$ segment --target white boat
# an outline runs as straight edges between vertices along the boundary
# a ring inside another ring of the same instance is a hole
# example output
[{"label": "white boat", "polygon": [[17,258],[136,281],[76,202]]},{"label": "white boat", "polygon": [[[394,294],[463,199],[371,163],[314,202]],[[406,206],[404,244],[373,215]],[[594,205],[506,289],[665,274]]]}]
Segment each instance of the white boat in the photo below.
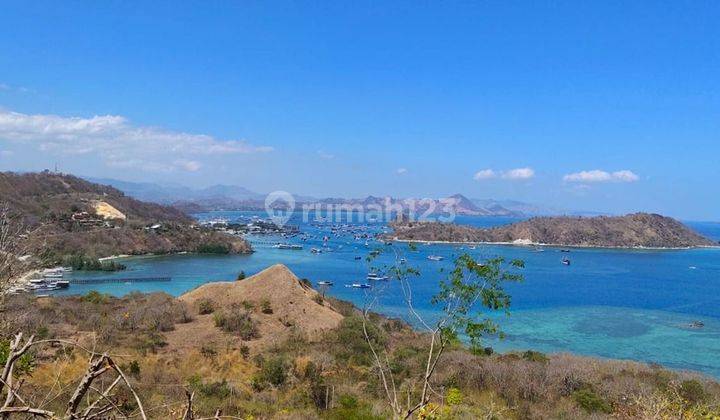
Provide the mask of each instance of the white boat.
[{"label": "white boat", "polygon": [[317,284],[321,286],[332,286],[333,284],[333,282],[331,281],[319,281]]},{"label": "white boat", "polygon": [[319,254],[322,253],[322,250],[318,248],[311,248],[311,253],[315,254]]},{"label": "white boat", "polygon": [[346,285],[346,287],[351,288],[367,289],[372,287],[372,286],[368,284],[356,283],[352,283],[354,284]]},{"label": "white boat", "polygon": [[434,261],[440,261],[444,260],[444,257],[436,255],[430,255],[426,258],[429,260]]},{"label": "white boat", "polygon": [[367,280],[374,281],[384,281],[389,280],[389,276],[385,275],[381,275],[376,273],[369,273],[366,277]]},{"label": "white boat", "polygon": [[278,249],[293,250],[302,250],[304,246],[300,245],[283,243],[280,243],[273,246],[273,247]]}]

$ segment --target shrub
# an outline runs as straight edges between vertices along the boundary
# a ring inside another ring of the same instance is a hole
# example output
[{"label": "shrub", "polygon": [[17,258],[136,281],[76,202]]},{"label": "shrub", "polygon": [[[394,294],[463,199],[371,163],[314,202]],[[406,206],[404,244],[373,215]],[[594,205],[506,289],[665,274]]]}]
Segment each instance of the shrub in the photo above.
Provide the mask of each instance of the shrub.
[{"label": "shrub", "polygon": [[265,314],[272,314],[273,310],[271,306],[270,301],[266,299],[263,299],[260,305],[261,311],[261,312]]},{"label": "shrub", "polygon": [[227,398],[231,395],[231,390],[226,380],[207,383],[203,383],[198,387],[198,391],[203,395],[207,397],[212,397],[217,398],[221,400]]},{"label": "shrub", "polygon": [[280,357],[276,357],[266,360],[261,356],[257,356],[256,361],[260,366],[260,371],[251,377],[251,386],[256,391],[261,391],[265,389],[270,385],[277,387],[281,386],[286,383],[288,367],[284,359]]},{"label": "shrub", "polygon": [[589,413],[600,412],[608,414],[612,412],[612,406],[600,396],[595,393],[591,388],[584,388],[574,392],[573,397],[577,404]]},{"label": "shrub", "polygon": [[211,358],[217,355],[217,351],[212,346],[204,344],[201,348],[200,351],[201,355],[207,358]]},{"label": "shrub", "polygon": [[246,275],[244,271],[240,271],[238,275],[237,276],[236,280],[239,281],[244,280],[246,277]]},{"label": "shrub", "polygon": [[215,312],[214,317],[214,321],[216,326],[229,333],[235,333],[244,340],[250,340],[260,337],[256,323],[247,311],[241,311],[234,309],[228,311]]},{"label": "shrub", "polygon": [[260,374],[263,380],[272,385],[277,387],[283,385],[287,378],[287,365],[283,359],[279,357],[275,357],[268,360],[263,363]]},{"label": "shrub", "polygon": [[[345,362],[349,361],[364,365],[370,365],[372,355],[363,333],[363,319],[353,316],[344,318],[341,322],[340,326],[335,330],[335,340],[339,345],[333,346],[335,356],[340,360]],[[367,328],[370,339],[377,348],[383,347],[386,344],[387,338],[383,331],[372,322],[368,321]]]},{"label": "shrub", "polygon": [[[30,374],[34,367],[34,359],[33,355],[29,352],[27,352],[17,360],[14,366],[16,375],[20,376]],[[11,342],[8,340],[0,340],[0,366],[5,366],[7,360],[10,355],[10,348]]]},{"label": "shrub", "polygon": [[709,398],[702,384],[697,380],[686,380],[682,382],[679,389],[679,393],[682,398],[687,402],[691,404],[697,404],[705,402]]},{"label": "shrub", "polygon": [[101,293],[95,290],[90,290],[84,297],[83,295],[83,300],[90,303],[95,304],[106,304],[109,300],[109,295]]},{"label": "shrub", "polygon": [[126,372],[131,376],[136,379],[140,379],[141,369],[139,363],[137,360],[132,360],[125,368]]},{"label": "shrub", "polygon": [[299,281],[302,286],[306,288],[312,288],[312,284],[311,281],[305,278],[301,279]]},{"label": "shrub", "polygon": [[339,407],[332,410],[328,413],[327,418],[333,420],[379,420],[384,418],[373,414],[369,404],[361,403],[353,395],[343,395],[339,398],[338,403]]},{"label": "shrub", "polygon": [[313,298],[313,299],[317,304],[322,305],[324,304],[324,299],[322,295],[318,294],[316,294]]},{"label": "shrub", "polygon": [[448,405],[457,405],[462,404],[463,400],[463,396],[461,391],[457,388],[452,387],[448,389],[446,397],[446,401]]},{"label": "shrub", "polygon": [[97,259],[81,255],[67,255],[62,258],[61,264],[64,266],[70,267],[74,270],[79,271],[118,271],[126,269],[125,265],[112,261],[101,261]]},{"label": "shrub", "polygon": [[247,360],[249,356],[250,352],[250,348],[247,345],[243,344],[240,347],[240,353],[243,358],[243,359]]},{"label": "shrub", "polygon": [[215,310],[215,305],[213,301],[209,299],[202,299],[198,304],[198,308],[199,314],[204,315],[213,313]]},{"label": "shrub", "polygon": [[522,354],[523,359],[534,362],[541,362],[545,363],[549,360],[547,356],[544,354],[540,352],[529,350]]}]

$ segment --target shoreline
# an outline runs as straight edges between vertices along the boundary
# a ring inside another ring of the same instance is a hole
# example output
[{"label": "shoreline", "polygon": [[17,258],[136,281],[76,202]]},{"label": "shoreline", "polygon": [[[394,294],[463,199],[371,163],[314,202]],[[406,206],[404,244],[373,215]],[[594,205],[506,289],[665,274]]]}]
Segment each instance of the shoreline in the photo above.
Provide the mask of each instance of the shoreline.
[{"label": "shoreline", "polygon": [[565,248],[592,249],[634,250],[681,250],[704,249],[720,249],[720,245],[708,245],[681,247],[654,247],[636,246],[632,247],[622,246],[613,246],[581,245],[551,244],[519,240],[519,241],[494,242],[486,241],[457,241],[417,240],[401,239],[397,237],[393,237],[389,239],[394,242],[426,244],[464,245],[497,245],[523,247],[542,247]]}]

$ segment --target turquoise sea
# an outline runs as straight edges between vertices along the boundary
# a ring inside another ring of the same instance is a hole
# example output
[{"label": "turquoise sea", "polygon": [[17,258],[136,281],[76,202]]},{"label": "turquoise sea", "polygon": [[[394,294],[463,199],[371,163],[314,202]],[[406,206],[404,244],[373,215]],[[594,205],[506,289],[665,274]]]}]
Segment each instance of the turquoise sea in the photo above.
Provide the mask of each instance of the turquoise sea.
[{"label": "turquoise sea", "polygon": [[[327,291],[331,295],[363,305],[369,292],[381,295],[378,310],[388,315],[402,317],[412,322],[405,308],[398,285],[394,282],[383,282],[371,292],[343,287],[352,282],[364,282],[369,268],[365,260],[355,260],[357,256],[366,256],[370,250],[379,248],[383,251],[373,265],[391,264],[398,252],[423,274],[412,281],[415,305],[430,319],[437,313],[429,303],[439,280],[452,263],[452,257],[467,252],[479,258],[499,255],[525,260],[525,282],[507,286],[512,296],[512,311],[509,317],[496,315],[506,335],[505,340],[489,339],[488,344],[501,351],[531,349],[547,352],[571,352],[580,354],[658,363],[672,368],[696,370],[720,378],[720,249],[662,250],[573,249],[568,253],[561,253],[559,248],[545,247],[541,253],[530,247],[478,245],[476,249],[454,245],[419,245],[417,252],[410,252],[406,244],[396,243],[387,245],[371,240],[365,246],[365,239],[355,240],[352,235],[332,232],[330,223],[302,223],[296,216],[290,223],[299,225],[311,238],[301,242],[297,236],[288,242],[303,243],[304,249],[299,251],[274,249],[272,244],[285,239],[264,236],[251,237],[256,252],[251,255],[235,256],[217,256],[185,255],[127,258],[122,261],[129,269],[115,273],[75,273],[74,277],[117,277],[170,276],[171,282],[83,285],[77,284],[62,293],[84,293],[92,289],[121,296],[132,291],[161,291],[177,295],[209,281],[234,279],[241,270],[250,275],[276,263],[284,263],[300,277],[313,281],[330,280],[336,284]],[[512,222],[516,219],[468,217],[459,217],[455,223],[489,226]],[[720,240],[720,223],[688,223],[691,227],[716,240]],[[261,213],[226,212],[197,215],[202,219],[221,217],[231,220],[247,218]],[[387,229],[383,223],[356,225],[370,235]],[[317,255],[310,252],[311,247],[321,247],[323,236],[329,236],[327,251]],[[445,261],[437,262],[426,260],[430,254],[445,256]],[[571,266],[561,265],[560,260],[567,255],[571,260]],[[690,323],[702,320],[704,328],[691,328]]]}]

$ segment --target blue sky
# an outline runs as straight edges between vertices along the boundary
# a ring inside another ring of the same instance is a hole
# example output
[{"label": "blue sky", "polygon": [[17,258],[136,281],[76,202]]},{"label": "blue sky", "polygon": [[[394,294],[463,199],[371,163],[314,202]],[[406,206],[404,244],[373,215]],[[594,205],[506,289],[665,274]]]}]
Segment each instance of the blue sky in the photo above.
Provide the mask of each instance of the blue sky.
[{"label": "blue sky", "polygon": [[3,2],[0,17],[0,170],[39,170],[58,164],[61,170],[83,175],[202,186],[218,183],[237,184],[263,193],[279,189],[319,196],[443,196],[458,192],[477,198],[519,199],[562,208],[618,212],[653,211],[687,219],[720,220],[720,3],[708,1],[386,2],[187,2],[10,2]]}]

